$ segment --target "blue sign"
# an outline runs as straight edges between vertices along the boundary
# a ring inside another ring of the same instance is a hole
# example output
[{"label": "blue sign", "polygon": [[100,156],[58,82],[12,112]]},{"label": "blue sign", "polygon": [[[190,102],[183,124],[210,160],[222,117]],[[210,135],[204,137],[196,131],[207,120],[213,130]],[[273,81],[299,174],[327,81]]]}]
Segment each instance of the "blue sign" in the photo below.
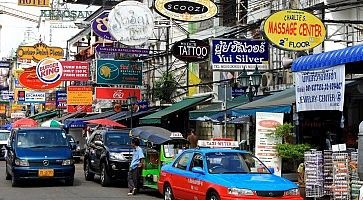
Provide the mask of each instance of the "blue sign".
[{"label": "blue sign", "polygon": [[245,93],[243,89],[239,87],[232,87],[232,97],[236,97],[244,95]]},{"label": "blue sign", "polygon": [[56,108],[65,109],[67,108],[67,92],[65,91],[56,91]]},{"label": "blue sign", "polygon": [[211,44],[211,54],[212,68],[213,70],[230,71],[237,71],[245,69],[248,70],[255,70],[256,65],[259,70],[267,70],[269,62],[269,45],[267,41],[263,40],[232,39],[212,39]]}]

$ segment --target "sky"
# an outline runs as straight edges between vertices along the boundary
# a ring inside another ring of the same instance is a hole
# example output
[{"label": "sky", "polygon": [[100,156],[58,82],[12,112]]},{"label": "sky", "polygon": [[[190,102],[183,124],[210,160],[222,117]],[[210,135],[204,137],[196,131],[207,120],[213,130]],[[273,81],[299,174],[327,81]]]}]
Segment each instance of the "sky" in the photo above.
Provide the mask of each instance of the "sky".
[{"label": "sky", "polygon": [[[37,29],[38,23],[29,21],[5,14],[0,14],[0,59],[10,56],[12,52],[15,52],[19,45],[26,45],[31,46],[40,41],[41,41],[50,46],[55,46],[65,48],[67,40],[82,30],[76,27],[73,21],[59,21],[41,20]],[[40,16],[42,10],[50,10],[50,7],[19,6],[17,0],[0,0],[0,10],[2,10],[3,6],[25,12],[35,15]],[[64,9],[80,11],[95,11],[99,7],[93,6],[70,4],[66,4],[65,6],[60,6],[59,9]]]}]

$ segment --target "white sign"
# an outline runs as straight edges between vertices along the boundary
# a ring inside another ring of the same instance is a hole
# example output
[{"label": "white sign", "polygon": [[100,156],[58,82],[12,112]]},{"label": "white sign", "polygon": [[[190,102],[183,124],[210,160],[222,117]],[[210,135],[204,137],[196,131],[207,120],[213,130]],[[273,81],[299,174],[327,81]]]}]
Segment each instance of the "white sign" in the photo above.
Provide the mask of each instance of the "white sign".
[{"label": "white sign", "polygon": [[296,85],[295,89],[296,91],[296,106],[298,112],[302,111],[321,110],[336,110],[343,111],[344,100],[345,86],[345,65],[340,65],[326,69],[314,71],[298,72],[294,73],[295,77]]},{"label": "white sign", "polygon": [[123,1],[115,6],[111,11],[108,16],[109,31],[114,38],[120,42],[126,45],[133,46],[140,45],[148,41],[151,36],[153,32],[154,26],[153,14],[147,6],[142,3],[135,1]]},{"label": "white sign", "polygon": [[276,144],[282,143],[282,139],[278,140],[269,134],[274,131],[276,126],[283,123],[283,113],[274,113],[260,112],[256,112],[256,142],[255,155],[269,168],[274,168],[275,175],[281,176],[281,171],[282,161],[280,157],[278,157],[278,153],[276,148]]},{"label": "white sign", "polygon": [[179,132],[172,132],[170,137],[173,138],[183,138],[183,135]]},{"label": "white sign", "polygon": [[45,92],[39,92],[25,91],[25,102],[31,103],[36,102],[45,102],[46,98]]},{"label": "white sign", "polygon": [[202,140],[198,140],[198,146],[204,147],[219,148],[228,148],[239,147],[238,141],[218,141]]},{"label": "white sign", "polygon": [[25,114],[23,113],[11,113],[11,117],[12,119],[19,118],[25,118]]}]

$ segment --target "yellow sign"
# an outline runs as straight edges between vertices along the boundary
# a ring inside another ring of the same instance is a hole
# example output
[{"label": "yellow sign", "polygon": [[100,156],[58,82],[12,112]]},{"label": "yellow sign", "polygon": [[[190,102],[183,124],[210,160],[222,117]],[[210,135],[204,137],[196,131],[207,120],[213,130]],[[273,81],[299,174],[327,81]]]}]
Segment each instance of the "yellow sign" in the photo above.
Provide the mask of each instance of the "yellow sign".
[{"label": "yellow sign", "polygon": [[12,104],[11,109],[13,111],[21,111],[22,110],[24,106],[22,105],[16,104]]},{"label": "yellow sign", "polygon": [[321,44],[324,40],[326,35],[326,31],[325,27],[323,23],[319,18],[314,15],[304,11],[300,10],[283,10],[277,12],[273,14],[267,18],[263,25],[263,31],[266,38],[278,48],[286,50],[297,51],[301,51],[311,49]]},{"label": "yellow sign", "polygon": [[44,7],[49,7],[49,0],[18,0],[18,5],[23,6],[29,6]]},{"label": "yellow sign", "polygon": [[38,62],[43,59],[48,57],[56,59],[60,59],[64,57],[64,51],[62,48],[58,47],[50,47],[43,43],[38,43],[33,46],[19,46],[18,50],[17,51],[17,56],[22,59],[30,59],[36,61],[34,62]]},{"label": "yellow sign", "polygon": [[0,104],[0,114],[5,114],[6,112],[6,105],[2,104]]},{"label": "yellow sign", "polygon": [[[201,80],[197,75],[190,71],[189,72],[189,84],[191,85],[195,85],[200,83],[201,81]],[[195,87],[189,87],[188,92],[188,96],[193,96],[193,95],[198,93],[198,89],[199,87],[197,86],[193,86]]]},{"label": "yellow sign", "polygon": [[92,105],[93,101],[92,94],[93,94],[92,89],[92,87],[88,86],[69,86],[67,89],[67,105]]}]

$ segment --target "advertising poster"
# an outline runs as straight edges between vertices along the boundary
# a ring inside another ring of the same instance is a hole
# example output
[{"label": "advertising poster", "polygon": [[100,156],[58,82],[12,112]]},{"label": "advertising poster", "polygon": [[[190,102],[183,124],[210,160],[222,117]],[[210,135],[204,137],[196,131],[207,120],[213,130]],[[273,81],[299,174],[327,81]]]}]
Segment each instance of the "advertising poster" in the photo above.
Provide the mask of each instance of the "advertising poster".
[{"label": "advertising poster", "polygon": [[88,62],[76,61],[60,61],[61,65],[62,65],[63,71],[61,79],[63,81],[88,81],[89,79],[89,64]]},{"label": "advertising poster", "polygon": [[295,80],[296,100],[296,104],[297,112],[303,111],[320,110],[336,110],[343,111],[344,102],[345,84],[345,67],[346,66],[342,65],[337,66],[321,70],[301,72],[294,72]]},{"label": "advertising poster", "polygon": [[255,156],[259,158],[268,168],[274,168],[275,175],[281,176],[281,169],[282,161],[280,157],[278,157],[277,149],[276,148],[276,144],[282,143],[282,139],[278,140],[270,135],[272,131],[274,131],[277,125],[283,124],[283,113],[274,113],[260,112],[256,112],[256,133]]},{"label": "advertising poster", "polygon": [[93,100],[92,95],[92,86],[68,86],[67,91],[67,105],[92,105]]},{"label": "advertising poster", "polygon": [[139,100],[141,99],[141,93],[140,89],[134,88],[127,88],[101,87],[96,87],[95,90],[96,99],[100,99],[117,100],[127,100],[129,97],[134,96]]},{"label": "advertising poster", "polygon": [[56,108],[62,109],[66,109],[67,107],[67,92],[65,91],[56,91]]},{"label": "advertising poster", "polygon": [[131,85],[142,85],[142,68],[143,62],[136,62],[125,60],[97,60],[96,75],[96,84],[118,85],[122,84]]}]

